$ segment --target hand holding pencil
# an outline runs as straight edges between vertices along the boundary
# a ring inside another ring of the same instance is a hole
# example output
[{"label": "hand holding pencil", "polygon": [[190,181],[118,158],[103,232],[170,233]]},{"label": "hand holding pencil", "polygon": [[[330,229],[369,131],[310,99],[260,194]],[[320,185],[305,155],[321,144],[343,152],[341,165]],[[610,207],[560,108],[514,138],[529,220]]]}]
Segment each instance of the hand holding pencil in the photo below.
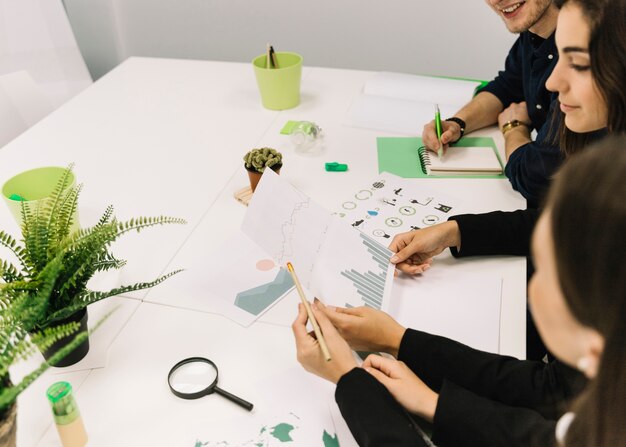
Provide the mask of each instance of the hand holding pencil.
[{"label": "hand holding pencil", "polygon": [[327,346],[319,326],[312,311],[310,304],[306,298],[303,290],[294,269],[292,264],[289,262],[287,262],[287,266],[302,302],[303,306],[305,307],[308,318],[310,320],[314,330],[315,335],[319,343],[325,359],[326,361],[330,361],[331,357]]},{"label": "hand holding pencil", "polygon": [[[296,344],[298,360],[306,370],[330,381],[336,383],[346,373],[356,367],[357,363],[348,344],[341,336],[326,316],[315,304],[311,306],[305,298],[303,291],[300,295],[303,302],[298,305],[298,315],[292,326]],[[306,325],[310,318],[314,328],[313,334],[308,332]],[[299,293],[302,289],[296,275],[294,281]],[[287,268],[294,277],[293,265]]]},{"label": "hand holding pencil", "polygon": [[434,119],[424,126],[422,134],[422,144],[429,150],[437,154],[440,149],[442,150],[442,155],[444,155],[452,142],[457,141],[461,135],[459,130],[460,128],[458,124],[450,121],[440,120],[440,133],[438,136],[436,119]]}]

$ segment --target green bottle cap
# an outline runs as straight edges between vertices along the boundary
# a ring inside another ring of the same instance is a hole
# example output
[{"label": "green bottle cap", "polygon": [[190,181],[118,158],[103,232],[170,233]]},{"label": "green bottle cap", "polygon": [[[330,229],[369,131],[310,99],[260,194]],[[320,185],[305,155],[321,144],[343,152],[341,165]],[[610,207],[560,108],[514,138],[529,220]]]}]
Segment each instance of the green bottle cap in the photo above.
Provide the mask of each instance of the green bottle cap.
[{"label": "green bottle cap", "polygon": [[10,200],[17,201],[26,201],[26,199],[22,196],[18,194],[11,194],[9,198]]},{"label": "green bottle cap", "polygon": [[71,384],[67,382],[57,382],[49,387],[46,394],[51,405],[53,414],[56,424],[61,425],[69,424],[78,418],[80,414],[74,398],[73,396]]}]

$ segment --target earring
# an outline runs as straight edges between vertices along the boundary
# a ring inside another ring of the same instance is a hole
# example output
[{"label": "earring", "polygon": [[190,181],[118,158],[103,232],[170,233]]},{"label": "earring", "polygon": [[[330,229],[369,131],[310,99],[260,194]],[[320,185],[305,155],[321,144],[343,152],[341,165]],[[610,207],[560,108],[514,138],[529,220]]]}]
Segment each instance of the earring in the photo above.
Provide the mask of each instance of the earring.
[{"label": "earring", "polygon": [[584,373],[586,373],[587,372],[591,365],[591,359],[587,356],[583,356],[577,361],[576,366],[578,370]]}]

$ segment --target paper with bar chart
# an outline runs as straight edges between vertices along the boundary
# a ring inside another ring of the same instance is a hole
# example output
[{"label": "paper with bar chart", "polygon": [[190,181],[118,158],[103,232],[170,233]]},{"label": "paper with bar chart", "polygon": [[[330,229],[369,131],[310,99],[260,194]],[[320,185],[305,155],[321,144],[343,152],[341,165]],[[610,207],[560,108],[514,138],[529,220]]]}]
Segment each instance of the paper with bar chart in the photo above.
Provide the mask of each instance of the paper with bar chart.
[{"label": "paper with bar chart", "polygon": [[368,236],[358,231],[323,208],[279,176],[269,170],[262,178],[251,202],[242,226],[242,231],[270,255],[279,266],[291,261],[302,284],[313,296],[317,296],[328,304],[348,307],[367,306],[384,310],[388,308],[394,268],[389,262],[392,252]]}]

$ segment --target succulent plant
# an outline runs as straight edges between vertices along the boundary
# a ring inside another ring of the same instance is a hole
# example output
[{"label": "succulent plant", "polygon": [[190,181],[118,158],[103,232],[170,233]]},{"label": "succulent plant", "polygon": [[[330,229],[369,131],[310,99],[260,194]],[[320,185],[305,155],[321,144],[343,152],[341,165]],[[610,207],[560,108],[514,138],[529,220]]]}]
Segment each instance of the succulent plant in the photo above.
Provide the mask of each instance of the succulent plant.
[{"label": "succulent plant", "polygon": [[271,168],[282,163],[282,154],[274,149],[266,147],[262,148],[253,149],[244,156],[245,167],[250,170],[254,170],[263,173],[266,167]]}]

